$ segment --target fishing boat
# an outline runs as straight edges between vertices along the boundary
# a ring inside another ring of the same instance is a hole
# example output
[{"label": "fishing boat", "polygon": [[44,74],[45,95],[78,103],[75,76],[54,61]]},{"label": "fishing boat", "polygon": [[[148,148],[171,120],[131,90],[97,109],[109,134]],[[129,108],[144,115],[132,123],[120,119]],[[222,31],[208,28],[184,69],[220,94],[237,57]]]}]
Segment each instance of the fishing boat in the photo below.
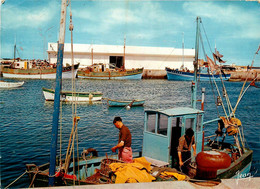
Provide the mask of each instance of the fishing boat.
[{"label": "fishing boat", "polygon": [[130,70],[122,69],[105,69],[107,70],[102,69],[102,64],[97,64],[99,65],[95,65],[85,68],[84,69],[79,71],[77,75],[78,78],[93,79],[106,79],[104,80],[113,79],[117,79],[121,80],[128,79],[135,80],[139,80],[142,78],[143,68],[135,69],[128,69]]},{"label": "fishing boat", "polygon": [[[2,71],[3,77],[8,78],[30,79],[55,79],[56,77],[56,68],[54,67],[49,67],[45,68],[41,67],[37,68],[8,68],[4,67]],[[74,68],[73,67],[69,65],[62,68],[63,75],[63,79],[67,79],[73,77],[71,76],[76,77],[78,66],[79,68],[79,64],[74,65]]]},{"label": "fishing boat", "polygon": [[[232,178],[238,176],[245,175],[249,172],[252,161],[252,150],[246,147],[243,138],[242,125],[240,120],[235,117],[235,111],[237,106],[233,109],[231,114],[218,117],[214,120],[204,121],[204,93],[202,93],[201,105],[202,109],[197,109],[197,77],[198,55],[196,52],[194,68],[194,79],[192,83],[192,90],[191,107],[183,107],[171,108],[163,110],[145,110],[144,117],[144,122],[143,145],[142,152],[135,152],[132,156],[140,161],[145,161],[147,174],[153,177],[151,181],[160,181],[169,180],[166,176],[161,176],[162,171],[166,169],[178,175],[174,178],[183,176],[183,180],[191,178],[201,179]],[[122,163],[113,156],[109,158],[107,156],[101,157],[91,156],[87,158],[88,150],[81,153],[81,157],[72,157],[72,154],[80,154],[75,152],[74,148],[77,131],[77,128],[80,118],[73,113],[73,123],[65,159],[60,159],[57,163],[56,154],[57,150],[58,124],[59,117],[61,80],[56,79],[56,85],[54,105],[52,134],[50,162],[39,166],[32,164],[26,164],[27,172],[31,179],[32,183],[40,182],[50,186],[57,185],[101,184],[115,183],[119,175],[113,171],[111,165],[114,163]],[[192,167],[197,171],[190,177],[176,170],[179,166],[177,152],[178,140],[185,132],[187,128],[193,128],[195,137],[197,157],[196,160],[197,166]],[[215,138],[220,137],[223,132],[224,137],[221,142],[216,142],[220,140],[205,141],[204,133],[203,129],[207,124],[217,122],[216,126],[217,130]],[[198,51],[201,18],[197,16],[196,49]],[[235,144],[223,142],[226,136],[230,136],[235,139]],[[62,16],[66,14],[67,0],[62,0]],[[64,40],[59,39],[59,48],[63,45]],[[126,179],[125,182],[130,181],[137,181],[134,179]],[[65,17],[63,16],[61,24],[65,25],[64,21]],[[63,54],[62,48],[60,48],[58,54]],[[62,60],[58,59],[60,68]],[[59,74],[62,74],[57,72],[57,79]],[[180,180],[171,178],[171,180]]]},{"label": "fishing boat", "polygon": [[[101,101],[103,93],[99,92],[78,92],[66,91],[62,91],[61,94],[60,100],[64,102],[71,102],[74,100],[78,102],[90,102]],[[46,101],[54,101],[55,90],[53,89],[42,88],[44,96]]]},{"label": "fishing boat", "polygon": [[[167,77],[168,80],[185,81],[192,81],[194,77],[194,72],[192,71],[182,71],[178,69],[173,69],[166,67]],[[199,80],[202,81],[209,81],[209,80],[214,78],[217,81],[225,80],[229,80],[231,76],[231,74],[223,74],[225,73],[218,74],[200,73],[198,73]]]},{"label": "fishing boat", "polygon": [[123,107],[130,106],[128,107],[137,106],[143,106],[145,102],[145,100],[136,99],[130,100],[120,100],[110,99],[106,99],[107,101],[108,106],[111,107]]},{"label": "fishing boat", "polygon": [[[224,72],[221,68],[221,66],[217,65],[216,62],[223,63],[227,62],[223,60],[222,59],[223,55],[219,53],[219,52],[215,46],[215,53],[211,53],[213,54],[214,61],[211,59],[206,55],[207,61],[202,60],[204,59],[199,59],[198,62],[198,69],[197,73],[199,82],[200,81],[208,81],[213,80],[218,81],[229,80],[231,76],[231,74],[224,73]],[[167,79],[169,80],[184,81],[192,81],[194,78],[194,70],[190,70],[186,68],[184,68],[184,37],[183,39],[182,45],[183,49],[183,61],[182,65],[180,69],[172,69],[168,67],[165,68],[167,75]]]},{"label": "fishing boat", "polygon": [[[102,63],[97,64],[93,64],[79,71],[77,75],[78,78],[93,79],[103,79],[108,80],[112,79],[123,80],[127,79],[128,80],[138,80],[142,79],[143,69],[144,68],[141,68],[125,69],[125,42],[126,40],[124,38],[124,53],[123,60],[121,60],[123,63],[121,67],[116,67],[117,63],[115,65],[111,64],[108,65],[111,67],[107,68],[106,66],[108,66]],[[93,58],[93,53],[92,56]]]},{"label": "fishing boat", "polygon": [[21,87],[24,83],[24,81],[20,82],[14,82],[2,81],[1,79],[0,84],[0,88],[4,88],[7,89]]}]

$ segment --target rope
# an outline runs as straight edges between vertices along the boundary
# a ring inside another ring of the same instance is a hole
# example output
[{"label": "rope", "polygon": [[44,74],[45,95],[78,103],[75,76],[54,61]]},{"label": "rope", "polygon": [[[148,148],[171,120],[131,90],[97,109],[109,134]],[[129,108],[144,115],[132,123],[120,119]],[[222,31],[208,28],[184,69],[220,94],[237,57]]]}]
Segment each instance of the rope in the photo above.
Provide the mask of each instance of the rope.
[{"label": "rope", "polygon": [[33,184],[37,174],[38,174],[38,170],[34,175],[34,176],[29,186],[30,189]]},{"label": "rope", "polygon": [[[241,89],[240,94],[235,107],[232,113],[234,116],[235,114],[235,112],[237,107],[239,103],[242,98],[242,96],[241,96],[244,89],[244,88],[249,76],[249,72],[248,71],[246,79]],[[254,55],[251,65],[249,70],[251,70],[253,66],[255,58],[258,53],[258,52],[260,49],[260,44],[257,50]]]},{"label": "rope", "polygon": [[[238,99],[235,107],[233,111],[232,110],[232,115],[235,115],[235,112],[239,103],[248,89],[248,87],[249,89],[251,82],[243,92],[242,95],[241,93]],[[257,77],[253,80],[254,82],[257,78]],[[243,87],[244,87],[244,86],[243,85]]]},{"label": "rope", "polygon": [[61,158],[62,154],[62,101],[60,104],[60,112],[61,110],[60,117],[60,168],[62,165],[62,156]]},{"label": "rope", "polygon": [[3,189],[6,189],[8,188],[17,181],[23,176],[27,173],[28,173],[27,170],[16,179],[7,186]]},{"label": "rope", "polygon": [[[222,102],[221,104],[226,117],[227,119],[228,117],[223,101],[221,97],[220,92],[215,80],[214,75],[215,74],[211,73],[209,73],[209,71],[208,69],[208,73],[211,74],[213,79],[212,79],[215,85],[218,95],[220,98]],[[203,28],[207,41],[208,45],[210,49],[210,52],[213,53],[213,52],[210,45],[205,29],[203,24],[201,21],[202,27]],[[219,69],[219,73],[222,84],[225,91],[226,91],[225,88],[222,77],[221,71]],[[226,96],[226,98],[228,107],[228,111],[230,106],[232,107],[230,103],[229,98],[228,100]],[[204,55],[205,57],[205,52],[204,48],[203,43],[202,44]],[[217,104],[216,104],[216,108],[218,112],[218,116],[219,114],[219,113],[218,109]],[[215,99],[215,103],[216,103],[216,99],[214,93],[213,91],[214,99]],[[202,42],[202,37],[200,32],[200,37]],[[212,83],[211,84],[212,88],[212,92],[213,90],[213,88]],[[210,82],[213,82],[211,80],[211,79],[210,77]]]}]

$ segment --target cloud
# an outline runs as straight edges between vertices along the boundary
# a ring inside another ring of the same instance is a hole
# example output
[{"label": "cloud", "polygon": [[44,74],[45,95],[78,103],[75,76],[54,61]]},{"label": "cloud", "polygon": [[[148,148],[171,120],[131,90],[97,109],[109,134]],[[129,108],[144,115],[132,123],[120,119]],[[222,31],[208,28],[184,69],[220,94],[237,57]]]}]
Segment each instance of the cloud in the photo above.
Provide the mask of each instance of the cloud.
[{"label": "cloud", "polygon": [[259,17],[260,15],[259,10],[252,9],[249,11],[250,7],[256,2],[244,2],[245,7],[240,5],[243,3],[239,3],[240,7],[236,2],[229,2],[231,3],[224,2],[220,3],[212,2],[186,2],[183,6],[186,11],[195,16],[201,16],[203,20],[203,18],[210,19],[212,24],[214,24],[220,28],[227,30],[227,36],[233,38],[237,38],[260,39],[260,22]]},{"label": "cloud", "polygon": [[45,24],[51,21],[55,16],[57,11],[58,5],[54,1],[44,6],[34,7],[33,6],[27,7],[22,7],[18,5],[11,5],[6,3],[6,4],[2,6],[2,25],[1,27],[5,29],[17,29],[22,27],[33,28],[41,27]]},{"label": "cloud", "polygon": [[83,19],[81,26],[80,31],[85,33],[86,32],[90,34],[98,34],[96,33],[106,34],[110,32],[115,33],[119,31],[126,33],[130,36],[137,39],[150,39],[167,34],[171,34],[177,31],[172,28],[177,28],[184,27],[184,19],[173,12],[164,10],[161,3],[157,2],[152,2],[147,1],[135,3],[136,2],[124,3],[117,3],[113,2],[112,4],[99,4],[97,3],[93,6],[83,7],[75,12],[74,17]]}]

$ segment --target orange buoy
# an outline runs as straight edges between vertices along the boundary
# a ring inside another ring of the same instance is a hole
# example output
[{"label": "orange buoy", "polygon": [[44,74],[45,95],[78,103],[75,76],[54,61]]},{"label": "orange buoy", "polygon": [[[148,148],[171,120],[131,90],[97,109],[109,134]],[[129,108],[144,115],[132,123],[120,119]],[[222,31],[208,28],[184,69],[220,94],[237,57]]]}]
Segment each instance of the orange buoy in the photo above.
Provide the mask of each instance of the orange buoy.
[{"label": "orange buoy", "polygon": [[201,179],[212,179],[216,178],[218,169],[223,169],[228,168],[231,164],[231,158],[227,153],[215,151],[205,151],[198,153],[198,154],[196,158],[197,168],[197,173],[196,177],[200,178]]}]

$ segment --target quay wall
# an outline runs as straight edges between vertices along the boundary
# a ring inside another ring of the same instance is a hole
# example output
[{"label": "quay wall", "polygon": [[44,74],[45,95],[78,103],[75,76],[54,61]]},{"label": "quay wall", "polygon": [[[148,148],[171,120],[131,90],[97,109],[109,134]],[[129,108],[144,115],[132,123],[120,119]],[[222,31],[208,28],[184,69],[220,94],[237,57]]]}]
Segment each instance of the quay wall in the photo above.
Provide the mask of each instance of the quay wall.
[{"label": "quay wall", "polygon": [[256,77],[256,81],[260,81],[260,70],[256,69],[254,69],[249,71],[245,70],[243,70],[228,72],[231,73],[230,81],[242,81],[246,80],[247,77],[248,81],[250,81],[254,80]]}]

